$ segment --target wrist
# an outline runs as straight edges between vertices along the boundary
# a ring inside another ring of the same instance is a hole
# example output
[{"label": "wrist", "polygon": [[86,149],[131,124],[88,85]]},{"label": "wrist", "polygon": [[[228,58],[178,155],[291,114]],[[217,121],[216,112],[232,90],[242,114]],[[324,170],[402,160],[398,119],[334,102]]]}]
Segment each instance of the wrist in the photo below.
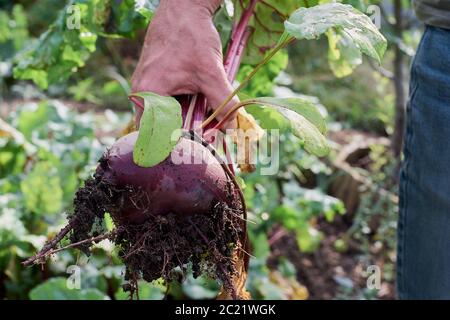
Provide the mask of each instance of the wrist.
[{"label": "wrist", "polygon": [[166,6],[172,8],[182,8],[189,11],[194,10],[198,8],[202,9],[206,9],[209,13],[212,16],[219,7],[223,0],[162,0],[160,6]]}]

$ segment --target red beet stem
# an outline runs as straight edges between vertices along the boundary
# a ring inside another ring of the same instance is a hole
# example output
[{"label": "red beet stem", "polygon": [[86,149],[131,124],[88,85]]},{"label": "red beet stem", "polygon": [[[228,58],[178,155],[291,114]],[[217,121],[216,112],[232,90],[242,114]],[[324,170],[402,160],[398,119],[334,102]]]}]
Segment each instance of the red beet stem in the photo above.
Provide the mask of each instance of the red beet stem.
[{"label": "red beet stem", "polygon": [[242,54],[244,50],[239,50],[242,48],[242,44],[245,47],[248,36],[244,44],[242,41],[246,33],[249,22],[251,17],[254,13],[255,7],[258,1],[256,0],[251,0],[247,8],[242,13],[240,21],[233,28],[224,62],[224,66],[227,73],[230,81],[233,81],[236,74],[229,73],[233,70],[237,70],[239,66]]},{"label": "red beet stem", "polygon": [[251,29],[247,28],[242,37],[239,43],[239,45],[234,58],[230,65],[228,72],[227,70],[228,78],[230,81],[234,81],[235,78],[239,69],[241,63],[242,57],[244,51],[249,38],[253,31]]}]

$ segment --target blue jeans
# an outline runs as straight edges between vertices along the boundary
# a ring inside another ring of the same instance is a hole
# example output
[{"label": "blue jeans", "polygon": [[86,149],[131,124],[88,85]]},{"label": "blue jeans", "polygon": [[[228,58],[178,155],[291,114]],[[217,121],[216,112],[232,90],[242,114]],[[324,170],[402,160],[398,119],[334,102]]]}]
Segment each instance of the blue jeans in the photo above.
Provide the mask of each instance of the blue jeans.
[{"label": "blue jeans", "polygon": [[407,121],[405,137],[404,154],[405,159],[402,166],[400,182],[400,210],[398,228],[397,284],[399,299],[450,299],[450,30],[427,26],[418,49],[411,68],[410,97],[407,109]]}]

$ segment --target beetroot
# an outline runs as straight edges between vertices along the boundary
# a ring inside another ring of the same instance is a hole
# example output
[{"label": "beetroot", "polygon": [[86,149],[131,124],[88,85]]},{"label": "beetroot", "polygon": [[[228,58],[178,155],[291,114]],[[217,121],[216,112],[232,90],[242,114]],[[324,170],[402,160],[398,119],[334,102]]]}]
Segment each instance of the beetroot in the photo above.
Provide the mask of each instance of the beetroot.
[{"label": "beetroot", "polygon": [[[69,217],[69,224],[34,257],[24,263],[29,264],[43,262],[48,255],[61,249],[54,249],[66,234],[70,234],[71,244],[89,254],[92,243],[107,238],[114,242],[119,249],[119,255],[126,267],[124,289],[135,293],[138,279],[142,278],[147,281],[151,281],[162,278],[167,282],[182,279],[188,265],[191,265],[195,277],[202,274],[221,281],[226,291],[231,293],[234,298],[240,298],[234,287],[232,278],[237,276],[237,269],[233,262],[237,252],[247,268],[249,260],[242,256],[247,249],[245,218],[245,205],[242,194],[232,174],[204,144],[182,137],[165,160],[154,166],[146,168],[136,165],[133,160],[133,151],[138,133],[134,132],[119,139],[104,155],[100,160],[94,176],[86,181],[84,186],[77,191],[74,203],[74,212]],[[101,233],[101,225],[106,213],[110,214],[115,224],[115,229],[106,235]]]},{"label": "beetroot", "polygon": [[[118,213],[117,219],[135,223],[141,223],[151,217],[172,213],[178,215],[191,215],[195,214],[206,215],[210,214],[214,205],[220,202],[224,202],[230,205],[230,196],[227,192],[228,179],[222,167],[216,158],[207,149],[197,142],[182,137],[179,142],[168,158],[158,165],[148,168],[140,167],[133,162],[133,148],[137,138],[137,132],[133,132],[119,139],[108,152],[105,160],[107,165],[98,167],[97,173],[116,187],[133,186],[137,192],[142,193],[142,198],[138,199],[133,198],[125,199]],[[183,158],[185,163],[173,163]]]}]

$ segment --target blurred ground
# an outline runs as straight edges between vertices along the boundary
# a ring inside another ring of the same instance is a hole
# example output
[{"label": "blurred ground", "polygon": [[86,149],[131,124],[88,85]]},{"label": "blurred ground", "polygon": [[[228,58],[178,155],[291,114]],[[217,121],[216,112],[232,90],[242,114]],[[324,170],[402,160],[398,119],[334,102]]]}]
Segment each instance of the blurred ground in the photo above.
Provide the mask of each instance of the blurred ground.
[{"label": "blurred ground", "polygon": [[[297,270],[297,277],[298,281],[307,287],[310,299],[325,299],[348,298],[358,298],[357,293],[367,289],[367,278],[365,271],[369,265],[374,264],[374,265],[383,266],[385,259],[383,254],[374,255],[370,257],[370,261],[358,247],[357,243],[351,242],[345,252],[338,252],[335,248],[335,241],[341,238],[349,228],[342,217],[337,217],[335,221],[331,224],[323,221],[319,221],[319,228],[325,235],[320,247],[314,254],[305,254],[300,252],[297,246],[296,241],[294,236],[290,234],[285,234],[271,245],[272,253],[270,264],[275,265],[278,257],[285,256],[294,264]],[[395,299],[395,286],[393,283],[382,281],[381,288],[377,295],[377,298],[384,299]],[[373,253],[378,251],[374,245],[370,249]]]}]

